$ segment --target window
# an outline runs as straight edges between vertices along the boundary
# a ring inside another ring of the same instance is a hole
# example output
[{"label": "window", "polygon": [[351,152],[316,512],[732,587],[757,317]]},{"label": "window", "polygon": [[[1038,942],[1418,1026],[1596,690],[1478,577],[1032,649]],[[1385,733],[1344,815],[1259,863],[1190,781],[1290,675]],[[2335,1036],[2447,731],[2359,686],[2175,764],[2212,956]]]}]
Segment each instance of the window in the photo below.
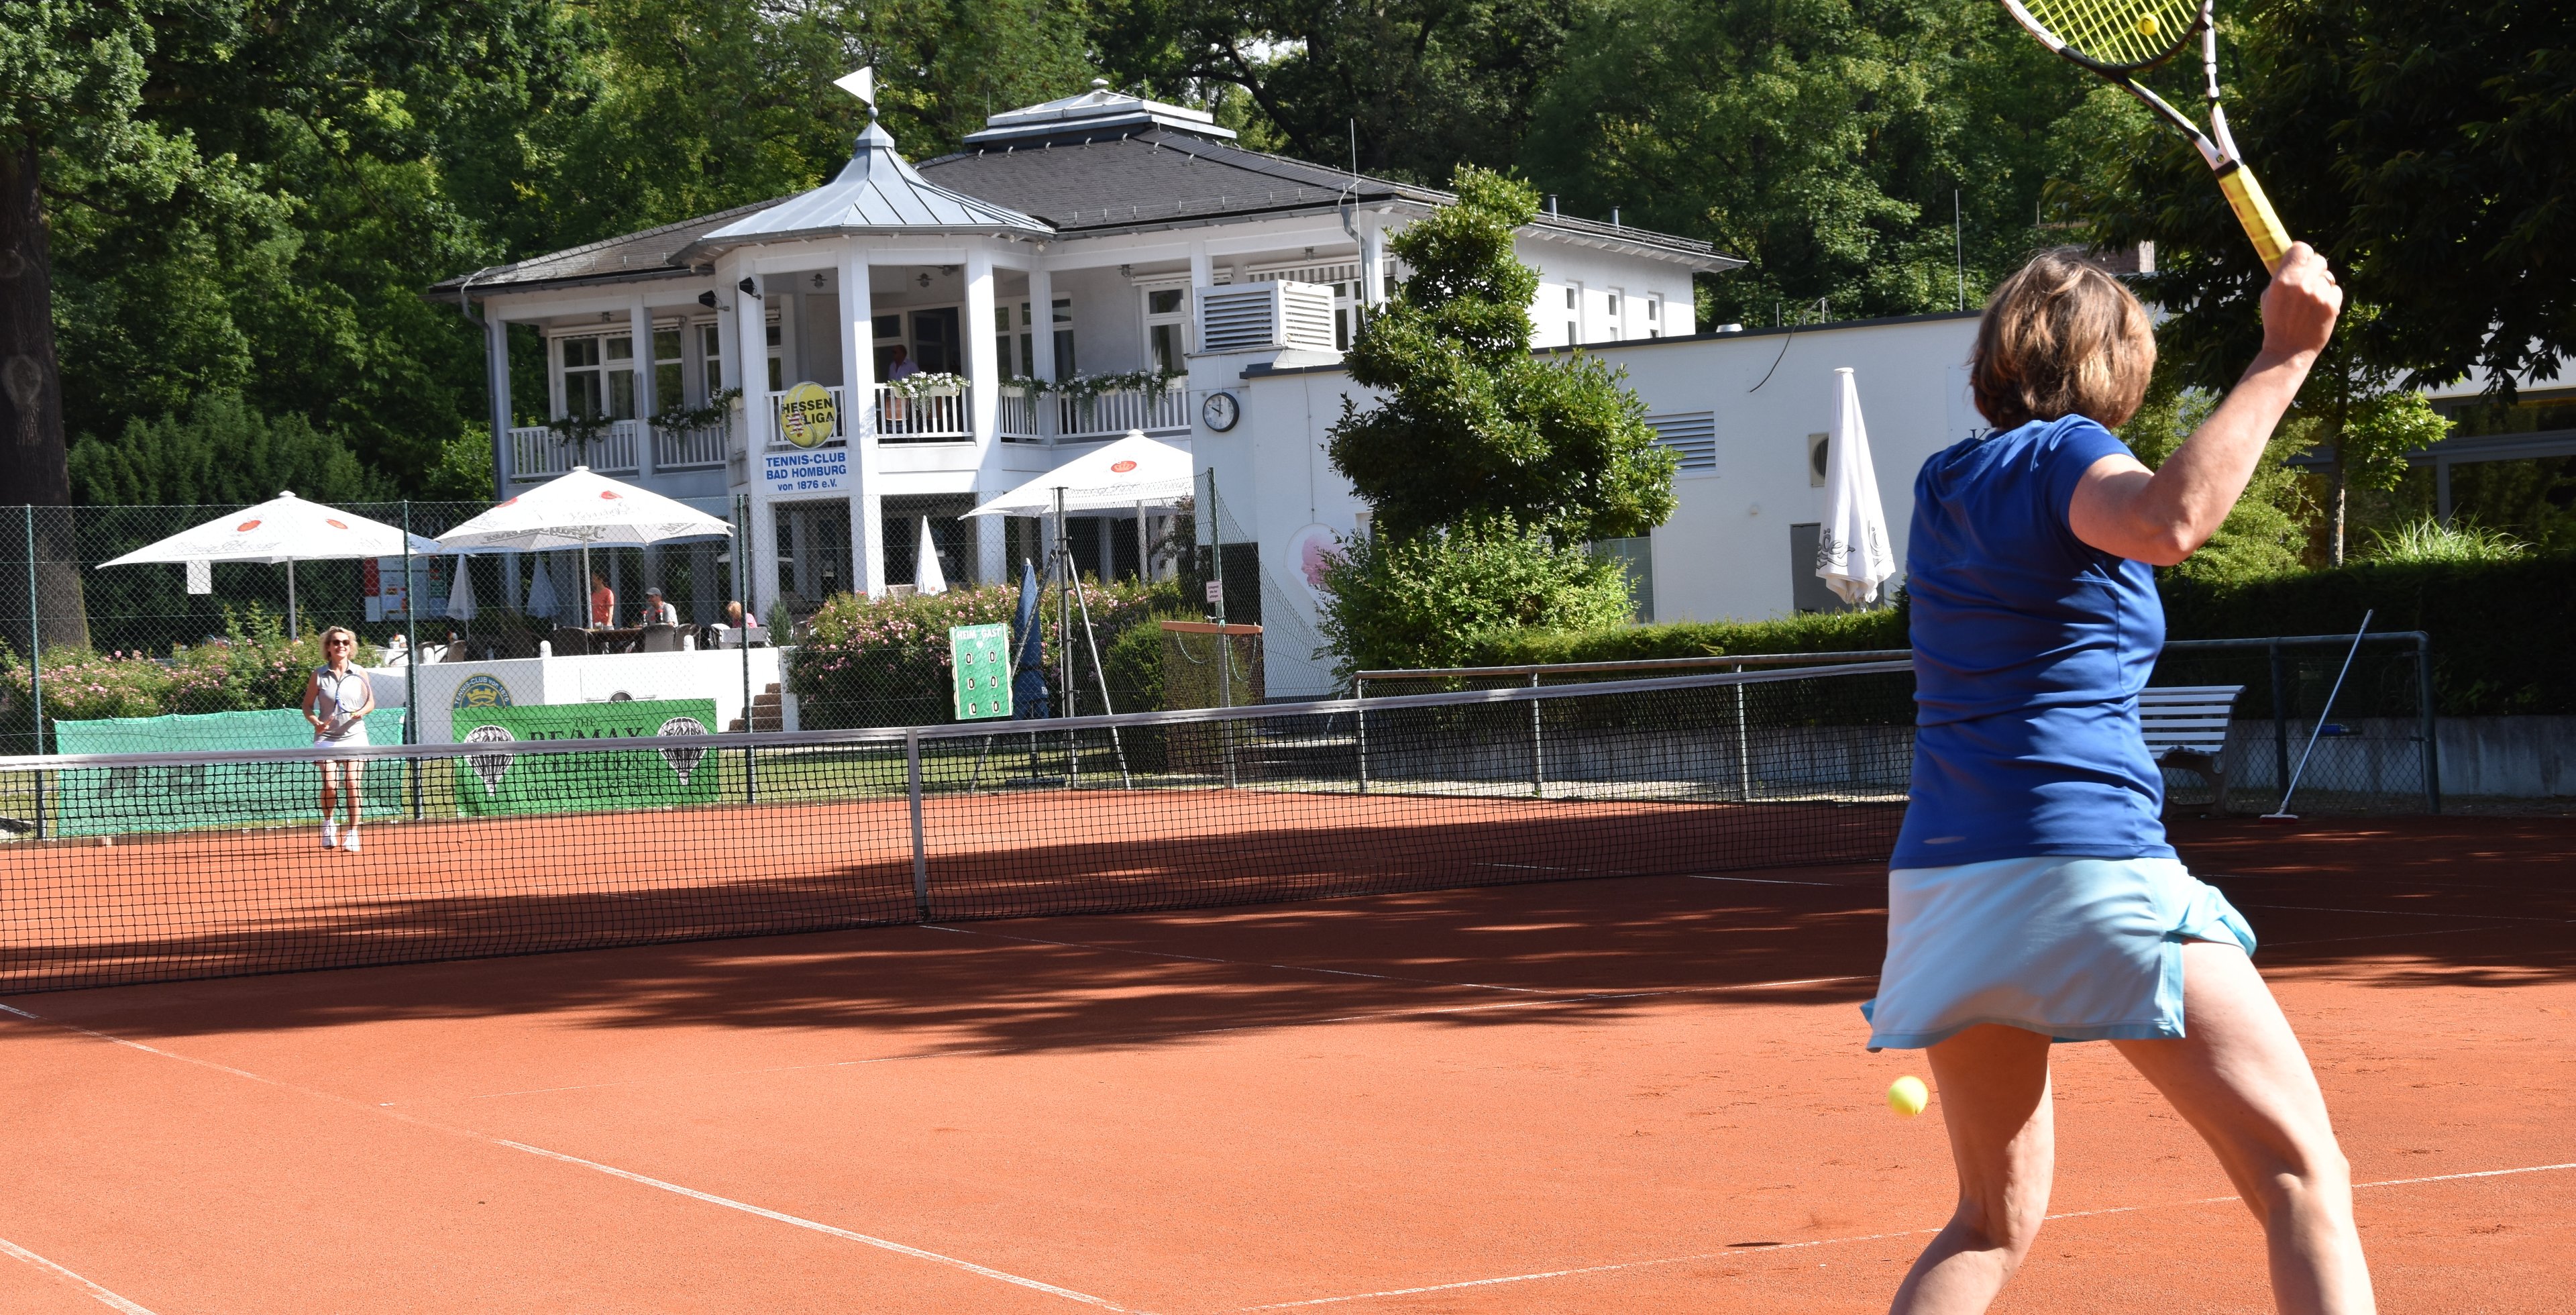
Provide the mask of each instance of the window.
[{"label": "window", "polygon": [[563,376],[563,411],[566,416],[576,417],[605,413],[605,395],[601,374],[600,339],[593,337],[560,339]]},{"label": "window", "polygon": [[909,356],[909,349],[903,333],[903,317],[898,314],[873,315],[871,322],[871,332],[875,380],[880,383],[886,382],[893,364],[896,349],[904,349]]},{"label": "window", "polygon": [[765,326],[768,390],[773,393],[785,390],[782,326],[778,320],[770,319]]},{"label": "window", "polygon": [[1565,345],[1578,345],[1583,341],[1582,322],[1583,317],[1582,294],[1582,284],[1570,282],[1565,289],[1565,308],[1566,312]]},{"label": "window", "polygon": [[607,392],[608,414],[615,419],[634,419],[638,413],[638,403],[634,345],[631,335],[604,337],[601,341]]},{"label": "window", "polygon": [[997,367],[1001,376],[1005,378],[1015,377],[1023,372],[1014,366],[1014,337],[1012,333],[1012,306],[1007,303],[997,303],[995,307]]},{"label": "window", "polygon": [[704,395],[710,402],[724,390],[722,362],[722,335],[718,324],[710,322],[696,326],[700,341]]},{"label": "window", "polygon": [[675,325],[667,328],[656,328],[652,333],[654,386],[652,411],[655,415],[685,407],[685,369],[682,357],[682,329]]},{"label": "window", "polygon": [[1148,358],[1151,364],[1164,370],[1177,372],[1184,369],[1187,338],[1187,287],[1168,287],[1145,290]]},{"label": "window", "polygon": [[1622,292],[1616,288],[1605,290],[1605,327],[1607,339],[1614,342],[1622,340],[1628,336],[1622,321]]},{"label": "window", "polygon": [[1660,311],[1663,303],[1661,296],[1650,296],[1645,302],[1645,317],[1647,324],[1647,335],[1651,338],[1661,337],[1663,327],[1660,318]]},{"label": "window", "polygon": [[1058,379],[1071,379],[1076,371],[1076,358],[1071,299],[1057,297],[1053,301],[1051,317],[1053,332],[1056,375]]}]

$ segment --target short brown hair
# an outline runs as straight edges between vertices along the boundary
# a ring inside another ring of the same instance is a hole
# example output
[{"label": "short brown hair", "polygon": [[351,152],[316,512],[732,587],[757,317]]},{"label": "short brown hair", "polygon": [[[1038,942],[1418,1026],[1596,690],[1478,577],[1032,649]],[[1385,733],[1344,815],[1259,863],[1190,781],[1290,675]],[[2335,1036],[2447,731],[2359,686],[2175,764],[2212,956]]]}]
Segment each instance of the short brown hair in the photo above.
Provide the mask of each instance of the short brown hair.
[{"label": "short brown hair", "polygon": [[1984,312],[1971,360],[1970,385],[1978,410],[2000,430],[2078,413],[2113,429],[2126,422],[2141,405],[2156,358],[2151,319],[2142,304],[2117,279],[2085,260],[2071,247],[2041,253],[1995,289]]}]

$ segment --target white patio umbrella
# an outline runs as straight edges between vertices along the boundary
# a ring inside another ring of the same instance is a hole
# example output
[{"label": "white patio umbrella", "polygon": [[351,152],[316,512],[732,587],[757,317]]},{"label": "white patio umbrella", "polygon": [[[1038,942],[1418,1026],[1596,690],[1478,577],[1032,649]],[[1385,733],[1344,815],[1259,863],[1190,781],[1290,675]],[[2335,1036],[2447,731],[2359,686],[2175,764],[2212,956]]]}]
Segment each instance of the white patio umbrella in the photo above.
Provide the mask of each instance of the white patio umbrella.
[{"label": "white patio umbrella", "polygon": [[277,498],[197,526],[101,564],[100,568],[130,564],[210,562],[257,562],[287,566],[289,635],[300,635],[295,592],[294,562],[380,557],[439,553],[439,543],[418,535],[407,536],[396,527],[282,492]]},{"label": "white patio umbrella", "polygon": [[[472,518],[440,536],[438,550],[450,552],[493,550],[539,551],[580,548],[584,594],[590,573],[589,550],[593,545],[636,546],[673,540],[731,536],[732,525],[661,494],[602,476],[582,466]],[[535,591],[531,589],[530,612],[537,612]]]},{"label": "white patio umbrella", "polygon": [[466,622],[472,621],[477,613],[476,601],[473,593],[469,558],[459,555],[454,558],[453,573],[449,589],[445,613],[448,618]]},{"label": "white patio umbrella", "polygon": [[526,616],[552,619],[561,605],[552,580],[552,559],[544,554],[533,557],[531,576],[525,607]]},{"label": "white patio umbrella", "polygon": [[975,507],[967,516],[1044,516],[1058,512],[1132,510],[1142,505],[1167,506],[1192,495],[1195,483],[1190,453],[1132,431],[1126,437],[1063,464]]},{"label": "white patio umbrella", "polygon": [[1835,419],[1829,442],[1825,487],[1825,508],[1819,534],[1815,574],[1848,604],[1866,605],[1877,601],[1881,584],[1895,572],[1887,525],[1878,489],[1852,368],[1836,369]]},{"label": "white patio umbrella", "polygon": [[915,578],[916,594],[924,596],[943,594],[948,589],[937,553],[928,517],[922,519]]}]

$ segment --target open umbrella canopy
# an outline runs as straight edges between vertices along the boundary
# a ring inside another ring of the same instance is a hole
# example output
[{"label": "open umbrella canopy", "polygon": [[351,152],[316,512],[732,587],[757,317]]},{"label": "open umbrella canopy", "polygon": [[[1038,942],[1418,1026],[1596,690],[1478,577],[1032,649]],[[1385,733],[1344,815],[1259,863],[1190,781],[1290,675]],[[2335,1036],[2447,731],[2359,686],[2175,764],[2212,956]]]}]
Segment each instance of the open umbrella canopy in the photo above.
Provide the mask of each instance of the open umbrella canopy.
[{"label": "open umbrella canopy", "polygon": [[[309,502],[287,492],[267,502],[212,520],[101,564],[105,566],[203,561],[276,563],[396,556],[405,552],[405,535],[398,528],[325,505]],[[440,543],[415,535],[410,537],[410,551],[415,554],[440,553]]]},{"label": "open umbrella canopy", "polygon": [[459,552],[501,550],[538,551],[606,545],[642,545],[672,540],[728,536],[732,525],[665,496],[576,467],[572,471],[470,519],[441,535],[432,551]]},{"label": "open umbrella canopy", "polygon": [[1128,436],[1070,461],[972,509],[967,516],[1040,516],[1057,511],[1057,490],[1063,490],[1063,509],[1069,512],[1135,509],[1138,505],[1167,506],[1192,495],[1195,484],[1191,455],[1132,430]]},{"label": "open umbrella canopy", "polygon": [[1881,584],[1895,573],[1888,528],[1877,486],[1852,368],[1836,369],[1835,419],[1828,450],[1824,519],[1820,527],[1815,572],[1846,603],[1860,607],[1877,601]]}]

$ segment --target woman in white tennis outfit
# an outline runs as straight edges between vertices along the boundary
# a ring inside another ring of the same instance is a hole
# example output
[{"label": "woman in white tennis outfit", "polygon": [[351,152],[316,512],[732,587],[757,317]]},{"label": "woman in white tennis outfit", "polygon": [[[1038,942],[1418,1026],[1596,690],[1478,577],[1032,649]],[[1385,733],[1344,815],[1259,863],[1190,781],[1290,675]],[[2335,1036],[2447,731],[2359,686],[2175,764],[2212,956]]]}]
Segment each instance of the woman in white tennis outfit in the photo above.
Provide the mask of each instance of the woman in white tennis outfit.
[{"label": "woman in white tennis outfit", "polygon": [[[314,747],[364,747],[368,742],[363,718],[376,707],[367,673],[351,662],[357,640],[352,631],[337,625],[326,630],[322,640],[327,663],[312,674],[300,705],[315,730]],[[363,764],[343,760],[318,763],[322,777],[320,796],[324,847],[360,851],[358,828],[361,815],[360,783]],[[336,773],[337,795],[346,797],[346,830],[333,818]]]},{"label": "woman in white tennis outfit", "polygon": [[2351,1215],[2349,1177],[2319,1087],[2287,1022],[2250,962],[2255,934],[2225,897],[2186,871],[2163,835],[2161,775],[2144,746],[2136,704],[2165,636],[2151,567],[2180,562],[2207,541],[2237,500],[2335,324],[2342,296],[2321,257],[2295,245],[2263,294],[2264,345],[2235,388],[2190,439],[2152,473],[2111,432],[2139,407],[2155,357],[2150,316],[2117,280],[2066,254],[2044,254],[1998,288],[1984,314],[1970,376],[1977,404],[1996,430],[1932,457],[1918,477],[1907,567],[1919,719],[1911,801],[1891,863],[1889,943],[1877,998],[1867,1004],[1873,1047],[1927,1047],[1961,1187],[1955,1214],[1906,1276],[1892,1307],[1905,1315],[1984,1311],[2026,1254],[2046,1213],[2054,1162],[2048,1050],[2053,1042],[2109,1040],[2211,1145],[2264,1231],[2278,1309],[2346,1315],[2373,1310],[2371,1284]]}]

